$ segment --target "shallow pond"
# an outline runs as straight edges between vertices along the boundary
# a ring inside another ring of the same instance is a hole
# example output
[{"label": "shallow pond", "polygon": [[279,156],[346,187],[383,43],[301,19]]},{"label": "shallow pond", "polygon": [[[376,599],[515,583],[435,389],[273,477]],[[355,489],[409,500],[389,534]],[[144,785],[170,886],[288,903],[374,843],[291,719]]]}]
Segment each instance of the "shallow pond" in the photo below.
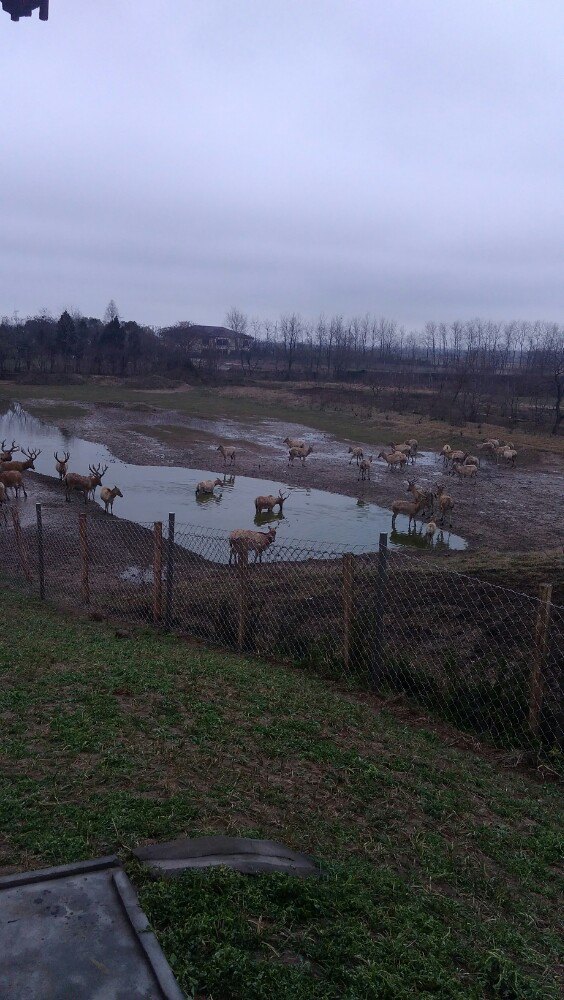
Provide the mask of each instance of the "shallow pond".
[{"label": "shallow pond", "polygon": [[[15,440],[24,447],[41,448],[42,452],[35,462],[36,472],[55,476],[53,452],[71,451],[69,470],[86,474],[91,463],[109,465],[103,485],[118,485],[124,494],[124,500],[116,499],[115,513],[139,523],[167,520],[168,512],[175,512],[177,524],[189,524],[214,529],[248,528],[279,520],[277,540],[280,544],[307,541],[330,551],[345,548],[361,551],[373,551],[377,548],[379,532],[391,532],[391,511],[377,505],[378,482],[360,484],[358,498],[243,476],[218,476],[224,481],[213,496],[200,499],[195,496],[196,484],[203,479],[215,479],[218,474],[205,470],[165,466],[141,466],[121,462],[105,447],[65,433],[57,427],[36,418],[15,404],[0,416],[0,439]],[[280,489],[289,496],[284,506],[284,517],[270,516],[255,518],[254,499],[259,494],[277,494]],[[407,534],[407,518],[398,516],[397,529],[390,537],[390,544],[427,547],[425,541],[419,534]],[[458,549],[467,548],[464,539],[446,531],[435,539],[435,545]]]}]

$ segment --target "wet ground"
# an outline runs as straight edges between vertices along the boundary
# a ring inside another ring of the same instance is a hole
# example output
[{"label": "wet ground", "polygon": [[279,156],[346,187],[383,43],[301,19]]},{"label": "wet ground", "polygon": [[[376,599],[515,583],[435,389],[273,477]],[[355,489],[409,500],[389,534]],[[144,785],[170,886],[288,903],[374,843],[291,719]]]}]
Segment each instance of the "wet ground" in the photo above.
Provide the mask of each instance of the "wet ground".
[{"label": "wet ground", "polygon": [[[564,544],[563,470],[561,460],[549,455],[524,468],[499,467],[484,461],[476,481],[461,481],[445,472],[433,453],[423,453],[407,473],[389,472],[382,461],[374,461],[370,482],[360,483],[355,465],[349,465],[347,450],[350,441],[343,441],[298,424],[281,423],[273,419],[254,423],[189,419],[177,412],[143,411],[125,406],[82,405],[82,416],[54,421],[65,432],[98,444],[104,443],[119,460],[132,464],[150,466],[173,466],[206,470],[222,475],[225,462],[216,449],[220,441],[236,446],[236,460],[229,473],[288,485],[303,490],[318,489],[389,509],[394,499],[405,498],[406,474],[424,488],[442,483],[454,499],[453,531],[468,540],[470,548],[503,551],[529,551],[560,547]],[[306,439],[315,448],[304,465],[288,466],[283,438],[287,435]],[[378,455],[380,446],[367,446],[364,453]],[[45,413],[49,404],[47,400],[41,404]]]}]

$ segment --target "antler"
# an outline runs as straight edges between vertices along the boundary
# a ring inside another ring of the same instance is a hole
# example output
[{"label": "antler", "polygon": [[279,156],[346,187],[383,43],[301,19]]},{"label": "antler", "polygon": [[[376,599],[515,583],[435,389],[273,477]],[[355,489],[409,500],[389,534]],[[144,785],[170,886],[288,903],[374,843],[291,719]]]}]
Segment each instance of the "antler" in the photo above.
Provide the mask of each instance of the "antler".
[{"label": "antler", "polygon": [[89,469],[92,475],[97,476],[101,478],[104,476],[108,469],[108,465],[106,465],[102,471],[101,467],[101,463],[97,465],[89,465]]}]

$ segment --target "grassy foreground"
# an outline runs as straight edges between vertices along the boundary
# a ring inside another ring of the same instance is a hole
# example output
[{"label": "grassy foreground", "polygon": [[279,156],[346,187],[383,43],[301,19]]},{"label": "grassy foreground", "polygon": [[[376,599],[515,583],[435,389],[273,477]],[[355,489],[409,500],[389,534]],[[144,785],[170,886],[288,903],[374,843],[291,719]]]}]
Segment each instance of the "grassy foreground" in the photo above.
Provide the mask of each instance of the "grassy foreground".
[{"label": "grassy foreground", "polygon": [[[187,996],[220,1000],[332,998],[395,1000],[406,998],[557,998],[559,791],[445,743],[437,737],[329,690],[315,677],[198,648],[147,631],[120,638],[110,626],[64,616],[11,592],[0,593],[4,640],[0,641],[0,865],[28,868],[91,857],[119,849],[161,943]],[[223,871],[185,875],[175,882],[151,882],[129,856],[129,849],[147,840],[216,832],[276,838],[319,858],[326,873],[324,879],[300,881],[283,876],[246,877]]]}]

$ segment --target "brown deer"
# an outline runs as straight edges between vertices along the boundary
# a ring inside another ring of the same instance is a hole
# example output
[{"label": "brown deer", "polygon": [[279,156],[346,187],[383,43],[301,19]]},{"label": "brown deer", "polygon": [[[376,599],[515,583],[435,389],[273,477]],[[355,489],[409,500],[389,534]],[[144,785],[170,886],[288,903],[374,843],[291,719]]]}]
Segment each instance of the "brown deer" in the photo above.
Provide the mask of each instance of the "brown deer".
[{"label": "brown deer", "polygon": [[255,506],[256,514],[259,515],[264,511],[269,514],[272,514],[275,506],[279,506],[279,512],[281,516],[283,512],[283,505],[289,494],[284,495],[280,489],[278,497],[271,495],[264,495],[256,497],[255,502]]},{"label": "brown deer", "polygon": [[19,447],[14,440],[10,448],[6,448],[6,443],[3,439],[0,448],[0,462],[8,462],[12,461],[13,453],[19,451]]},{"label": "brown deer", "polygon": [[65,498],[66,502],[70,502],[70,495],[73,490],[84,495],[84,503],[86,504],[91,493],[94,499],[96,487],[102,485],[102,479],[108,468],[107,464],[102,470],[101,465],[94,466],[89,464],[90,476],[83,476],[76,473],[67,473],[64,479],[66,493]]},{"label": "brown deer", "polygon": [[100,498],[104,504],[105,508],[105,513],[109,513],[113,515],[113,506],[115,498],[118,497],[124,498],[120,489],[116,485],[113,488],[103,487],[100,492]]},{"label": "brown deer", "polygon": [[9,488],[13,488],[16,498],[18,498],[19,490],[23,489],[24,498],[27,499],[27,495],[23,481],[23,477],[20,471],[0,471],[0,483],[4,486],[6,493]]},{"label": "brown deer", "polygon": [[16,471],[21,473],[30,470],[34,471],[34,461],[41,453],[41,449],[25,451],[22,447],[21,453],[26,456],[26,461],[16,461],[16,460],[0,463],[0,472]]},{"label": "brown deer", "polygon": [[434,495],[432,491],[422,490],[416,484],[414,480],[409,480],[407,484],[407,492],[412,495],[414,501],[416,502],[422,499],[425,501],[423,511],[432,514],[434,505]]},{"label": "brown deer", "polygon": [[445,490],[443,486],[438,486],[435,494],[439,502],[439,506],[441,514],[441,525],[444,524],[445,515],[448,513],[450,526],[452,529],[452,511],[454,508],[454,502],[452,498]]},{"label": "brown deer", "polygon": [[54,456],[56,463],[56,470],[59,476],[60,481],[63,481],[67,473],[67,465],[69,461],[70,457],[70,452],[63,452],[63,458],[59,459],[58,452],[54,452]]},{"label": "brown deer", "polygon": [[242,529],[237,529],[231,532],[229,536],[230,553],[229,558],[229,565],[232,561],[247,564],[250,552],[255,552],[255,557],[254,562],[262,562],[262,557],[263,551],[275,541],[276,535],[276,527],[270,526],[266,532],[262,532]]},{"label": "brown deer", "polygon": [[402,514],[408,516],[408,534],[411,528],[411,521],[416,528],[416,515],[424,508],[427,499],[424,497],[411,502],[399,500],[394,501],[392,505],[392,532],[395,531],[395,524],[397,515]]},{"label": "brown deer", "polygon": [[311,454],[313,450],[311,445],[303,448],[293,447],[289,448],[289,455],[288,464],[292,464],[296,458],[301,459],[302,465],[305,465],[305,461],[309,454]]}]

